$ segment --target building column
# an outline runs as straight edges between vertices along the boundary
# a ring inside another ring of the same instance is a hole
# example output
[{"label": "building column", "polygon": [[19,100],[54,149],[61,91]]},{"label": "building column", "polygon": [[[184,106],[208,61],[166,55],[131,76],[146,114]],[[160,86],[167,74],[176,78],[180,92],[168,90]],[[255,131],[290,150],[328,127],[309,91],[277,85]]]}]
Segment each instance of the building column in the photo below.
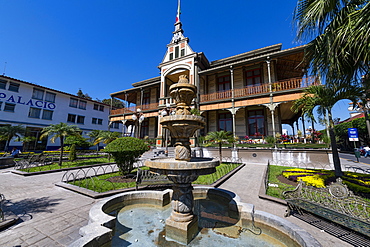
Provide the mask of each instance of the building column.
[{"label": "building column", "polygon": [[[271,114],[272,120],[272,125],[273,137],[276,138],[276,134],[275,119],[275,113],[276,107],[281,103],[270,103],[266,104],[262,104],[265,106],[269,109]],[[276,149],[276,145],[275,143],[275,147]]]}]

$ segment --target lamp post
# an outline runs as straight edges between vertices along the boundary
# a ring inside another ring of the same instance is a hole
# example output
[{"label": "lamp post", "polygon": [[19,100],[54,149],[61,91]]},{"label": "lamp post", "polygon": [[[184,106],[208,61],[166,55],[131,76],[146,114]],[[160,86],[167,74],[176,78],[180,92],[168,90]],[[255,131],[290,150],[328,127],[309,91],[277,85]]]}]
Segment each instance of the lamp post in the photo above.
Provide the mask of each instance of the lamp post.
[{"label": "lamp post", "polygon": [[[164,117],[171,114],[170,104],[167,103],[166,106],[167,107],[163,109],[161,113],[161,116]],[[165,133],[165,155],[168,156],[168,133],[167,129],[164,129]]]},{"label": "lamp post", "polygon": [[140,108],[139,107],[133,115],[132,114],[132,119],[135,123],[135,130],[136,128],[137,123],[138,125],[138,130],[134,132],[136,132],[136,137],[139,138],[140,138],[140,134],[141,124],[144,120],[145,118],[143,113],[142,113]]}]

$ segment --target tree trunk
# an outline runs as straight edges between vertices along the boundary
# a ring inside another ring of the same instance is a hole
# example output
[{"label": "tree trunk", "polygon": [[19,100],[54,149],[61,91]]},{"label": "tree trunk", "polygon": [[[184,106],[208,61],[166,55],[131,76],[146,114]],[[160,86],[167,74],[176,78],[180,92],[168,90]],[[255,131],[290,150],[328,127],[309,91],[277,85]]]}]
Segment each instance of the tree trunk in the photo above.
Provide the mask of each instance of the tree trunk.
[{"label": "tree trunk", "polygon": [[59,161],[59,165],[61,168],[62,164],[63,155],[64,147],[64,137],[62,136],[60,137],[61,143],[61,147]]},{"label": "tree trunk", "polygon": [[220,141],[219,146],[219,153],[220,159],[220,163],[222,163],[222,144]]},{"label": "tree trunk", "polygon": [[[364,115],[366,123],[368,134],[369,139],[370,137],[370,120],[369,118],[367,109],[364,110]],[[370,143],[365,143],[368,144]]]},{"label": "tree trunk", "polygon": [[342,172],[340,160],[335,137],[334,128],[334,124],[333,122],[331,110],[328,110],[329,126],[329,132],[331,143],[332,152],[333,156],[333,160],[335,172],[335,176],[337,177],[341,177],[343,176],[343,172]]}]

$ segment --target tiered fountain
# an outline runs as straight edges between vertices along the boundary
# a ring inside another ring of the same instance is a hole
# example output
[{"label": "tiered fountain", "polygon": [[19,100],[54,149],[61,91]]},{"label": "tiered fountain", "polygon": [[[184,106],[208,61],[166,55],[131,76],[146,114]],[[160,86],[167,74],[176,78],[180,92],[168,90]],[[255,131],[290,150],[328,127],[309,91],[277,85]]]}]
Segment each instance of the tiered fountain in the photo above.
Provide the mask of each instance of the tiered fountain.
[{"label": "tiered fountain", "polygon": [[189,82],[185,75],[181,75],[178,82],[170,87],[170,94],[176,104],[176,110],[174,115],[163,117],[160,122],[164,128],[169,129],[172,137],[176,138],[175,149],[175,158],[155,159],[146,161],[145,165],[149,167],[154,172],[166,175],[174,183],[172,199],[172,211],[171,215],[166,221],[166,238],[175,240],[181,243],[188,244],[198,232],[198,220],[197,216],[193,214],[193,196],[191,183],[197,179],[199,175],[209,174],[215,172],[215,167],[219,165],[219,161],[216,161],[210,158],[192,158],[189,138],[194,135],[195,131],[204,127],[205,123],[204,118],[200,116],[195,116],[190,113],[190,105],[196,94],[197,88]]},{"label": "tiered fountain", "polygon": [[[163,126],[171,131],[172,136],[176,138],[175,158],[155,159],[146,161],[146,165],[154,172],[167,175],[174,183],[173,190],[157,191],[146,190],[125,192],[100,201],[91,208],[89,215],[89,224],[80,229],[81,238],[72,243],[70,247],[93,246],[216,246],[222,245],[229,246],[318,246],[322,246],[310,234],[288,221],[262,211],[255,210],[253,204],[244,203],[232,192],[211,187],[197,187],[193,189],[191,184],[200,175],[213,173],[220,161],[215,161],[210,158],[191,158],[189,137],[193,135],[195,131],[204,127],[205,122],[202,117],[191,115],[189,106],[196,93],[196,87],[188,83],[186,76],[180,76],[179,82],[170,87],[170,94],[176,102],[176,114],[164,117],[160,121]],[[169,208],[171,193],[172,195],[171,208]]]}]

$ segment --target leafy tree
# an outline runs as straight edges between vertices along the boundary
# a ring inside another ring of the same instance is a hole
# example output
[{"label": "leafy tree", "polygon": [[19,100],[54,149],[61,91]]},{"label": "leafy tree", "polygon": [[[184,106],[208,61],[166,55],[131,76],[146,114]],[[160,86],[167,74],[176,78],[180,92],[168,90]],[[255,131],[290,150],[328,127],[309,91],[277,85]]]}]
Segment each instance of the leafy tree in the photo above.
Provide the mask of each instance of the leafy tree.
[{"label": "leafy tree", "polygon": [[33,142],[37,140],[38,139],[34,136],[24,136],[20,138],[20,142],[21,140],[24,144],[25,142],[24,149],[23,151],[27,151],[29,148],[30,142]]},{"label": "leafy tree", "polygon": [[357,128],[360,143],[370,144],[370,139],[368,134],[364,116],[360,118],[357,118],[352,120],[352,121],[341,123],[335,126],[335,133],[339,140],[342,145],[341,149],[342,148],[349,150],[353,150],[353,141],[349,141],[348,136],[348,128]]},{"label": "leafy tree", "polygon": [[74,135],[72,136],[67,136],[65,139],[64,144],[71,145],[75,145],[76,148],[88,149],[91,145],[91,143],[87,141],[87,139],[80,135]]},{"label": "leafy tree", "polygon": [[83,90],[79,89],[78,93],[77,91],[77,96],[83,98],[87,99],[92,100],[92,96],[91,98],[86,92],[86,94],[81,91]]},{"label": "leafy tree", "polygon": [[210,132],[206,135],[205,140],[210,141],[216,144],[218,144],[219,148],[219,153],[220,161],[222,161],[222,144],[233,143],[235,139],[232,134],[231,132],[221,130],[221,131]]},{"label": "leafy tree", "polygon": [[122,137],[113,141],[106,146],[105,151],[111,153],[115,160],[119,168],[121,175],[125,175],[131,172],[133,168],[133,165],[137,158],[145,152],[149,150],[148,145],[142,140],[137,138],[131,137]]},{"label": "leafy tree", "polygon": [[331,83],[358,81],[360,76],[369,73],[370,55],[369,43],[370,37],[370,4],[368,0],[345,1],[341,0],[298,0],[294,15],[295,26],[298,32],[297,39],[302,41],[314,39],[306,45],[305,59],[311,66],[313,75],[320,74]]},{"label": "leafy tree", "polygon": [[119,108],[124,108],[125,106],[124,102],[115,98],[110,98],[112,99],[103,99],[101,102],[108,105],[111,105],[112,102],[112,107],[114,108],[121,109]]},{"label": "leafy tree", "polygon": [[62,123],[57,124],[53,124],[49,126],[44,128],[41,132],[41,134],[40,139],[44,138],[48,136],[51,136],[50,140],[53,144],[58,137],[60,139],[61,149],[59,160],[59,166],[62,166],[62,162],[64,147],[64,141],[67,136],[76,136],[80,135],[81,131],[77,126],[73,125],[69,125],[61,122]]},{"label": "leafy tree", "polygon": [[8,151],[10,142],[15,136],[19,141],[21,137],[25,132],[25,128],[21,125],[13,125],[15,126],[10,125],[6,125],[1,127],[0,128],[0,139],[6,141],[5,150],[6,151]]},{"label": "leafy tree", "polygon": [[329,86],[327,85],[314,85],[309,87],[305,89],[304,94],[301,98],[297,99],[293,104],[292,109],[295,112],[302,110],[303,114],[307,115],[309,117],[314,120],[314,115],[313,113],[316,106],[317,108],[317,112],[320,117],[327,114],[329,121],[329,133],[333,156],[333,160],[335,169],[335,173],[337,177],[343,176],[335,137],[334,126],[332,114],[332,109],[335,104],[340,100],[345,99],[350,99],[354,100],[355,96],[361,94],[361,88],[354,86],[349,86],[345,83],[341,84],[337,84]]}]

